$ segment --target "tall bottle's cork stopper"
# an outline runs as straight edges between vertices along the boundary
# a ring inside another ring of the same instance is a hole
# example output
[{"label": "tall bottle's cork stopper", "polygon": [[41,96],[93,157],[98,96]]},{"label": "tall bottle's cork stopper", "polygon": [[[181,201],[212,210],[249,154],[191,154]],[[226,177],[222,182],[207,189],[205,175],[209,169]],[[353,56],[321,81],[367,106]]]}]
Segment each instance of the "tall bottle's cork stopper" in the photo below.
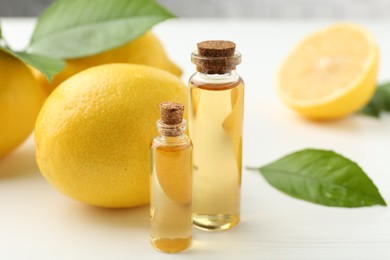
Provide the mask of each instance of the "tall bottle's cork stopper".
[{"label": "tall bottle's cork stopper", "polygon": [[172,102],[164,102],[160,104],[161,121],[165,124],[170,125],[176,125],[181,123],[183,118],[184,106],[183,104]]},{"label": "tall bottle's cork stopper", "polygon": [[197,44],[198,51],[195,58],[193,55],[193,62],[197,65],[197,69],[199,72],[211,74],[223,74],[235,69],[236,65],[240,63],[240,55],[235,53],[236,44],[234,42],[221,40],[213,40],[211,41],[204,41]]},{"label": "tall bottle's cork stopper", "polygon": [[234,42],[228,41],[218,40],[214,40],[216,41],[204,41],[197,44],[198,52],[199,55],[205,57],[229,57],[233,56],[235,51],[236,45]]}]

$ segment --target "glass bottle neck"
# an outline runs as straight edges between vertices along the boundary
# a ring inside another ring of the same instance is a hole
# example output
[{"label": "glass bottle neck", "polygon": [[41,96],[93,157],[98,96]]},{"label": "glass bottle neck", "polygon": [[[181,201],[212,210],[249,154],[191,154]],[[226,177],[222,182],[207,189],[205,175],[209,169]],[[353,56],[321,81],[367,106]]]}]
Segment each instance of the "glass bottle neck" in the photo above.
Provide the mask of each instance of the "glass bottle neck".
[{"label": "glass bottle neck", "polygon": [[208,73],[208,75],[218,75],[216,74],[222,75],[226,73],[229,74],[231,70],[235,70],[236,66],[241,63],[241,54],[237,51],[231,56],[209,56],[199,55],[198,51],[194,51],[191,55],[191,59],[192,63],[196,65],[198,71],[204,73]]},{"label": "glass bottle neck", "polygon": [[223,74],[211,74],[203,72],[198,71],[196,72],[203,76],[219,78],[223,78],[230,77],[238,76],[238,73],[237,75],[236,70],[230,70],[225,73]]},{"label": "glass bottle neck", "polygon": [[172,146],[183,145],[188,143],[188,138],[184,133],[184,132],[186,128],[186,122],[184,118],[181,123],[176,125],[169,125],[162,123],[160,119],[157,122],[157,127],[159,134],[154,140],[154,145],[167,145]]},{"label": "glass bottle neck", "polygon": [[184,118],[180,124],[171,125],[165,124],[160,120],[157,121],[157,129],[162,137],[167,137],[171,138],[175,137],[177,138],[184,135],[184,132],[186,128],[186,121]]}]

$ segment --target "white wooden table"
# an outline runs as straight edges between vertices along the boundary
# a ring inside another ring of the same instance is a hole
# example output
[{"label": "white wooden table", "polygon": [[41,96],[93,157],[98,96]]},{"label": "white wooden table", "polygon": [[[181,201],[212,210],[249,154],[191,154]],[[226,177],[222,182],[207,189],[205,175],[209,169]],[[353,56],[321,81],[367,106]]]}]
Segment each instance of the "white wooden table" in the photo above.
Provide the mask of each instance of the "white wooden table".
[{"label": "white wooden table", "polygon": [[[168,255],[156,252],[149,244],[149,224],[148,207],[120,210],[114,210],[90,207],[68,198],[58,192],[48,184],[40,174],[35,163],[32,137],[13,153],[0,161],[0,259],[8,260],[19,259],[55,260],[70,259],[188,259],[211,259],[219,256],[225,259],[295,259],[390,260],[390,208],[380,207],[353,209],[329,208],[293,199],[273,189],[259,174],[244,170],[242,188],[242,221],[238,226],[227,232],[210,233],[194,230],[194,243],[189,251],[176,255]],[[198,41],[209,39],[229,39],[235,41],[243,56],[243,62],[238,68],[246,83],[244,166],[263,165],[293,151],[308,147],[332,149],[359,163],[377,185],[386,201],[390,204],[390,116],[385,116],[379,120],[359,115],[328,123],[316,123],[305,121],[281,103],[275,93],[273,79],[278,66],[295,43],[304,35],[333,21],[321,21],[207,20],[174,20],[158,25],[155,29],[171,58],[183,68],[185,73],[183,79],[187,80],[194,68],[190,61],[190,54],[195,48]],[[360,22],[374,32],[381,49],[381,59],[380,80],[390,80],[390,21]],[[11,45],[20,48],[26,45],[35,20],[5,19],[2,23],[4,33]]]}]

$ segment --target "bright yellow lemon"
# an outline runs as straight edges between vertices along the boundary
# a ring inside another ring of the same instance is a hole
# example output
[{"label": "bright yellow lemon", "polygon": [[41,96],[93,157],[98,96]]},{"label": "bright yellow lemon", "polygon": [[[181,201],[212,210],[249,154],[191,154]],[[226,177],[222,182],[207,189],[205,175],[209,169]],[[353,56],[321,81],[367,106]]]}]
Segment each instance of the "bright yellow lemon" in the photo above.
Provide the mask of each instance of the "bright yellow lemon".
[{"label": "bright yellow lemon", "polygon": [[29,70],[23,62],[0,50],[0,158],[9,153],[25,140],[31,133],[33,129],[35,121],[45,97],[43,90],[37,83]]},{"label": "bright yellow lemon", "polygon": [[131,207],[149,203],[149,175],[150,171],[149,146],[151,141],[157,134],[155,122],[159,117],[159,104],[164,101],[173,101],[187,104],[187,90],[179,78],[168,72],[147,66],[126,64],[110,64],[90,68],[70,78],[61,84],[47,99],[38,117],[35,130],[35,134],[37,161],[42,174],[56,188],[74,199],[90,204],[105,207]]}]

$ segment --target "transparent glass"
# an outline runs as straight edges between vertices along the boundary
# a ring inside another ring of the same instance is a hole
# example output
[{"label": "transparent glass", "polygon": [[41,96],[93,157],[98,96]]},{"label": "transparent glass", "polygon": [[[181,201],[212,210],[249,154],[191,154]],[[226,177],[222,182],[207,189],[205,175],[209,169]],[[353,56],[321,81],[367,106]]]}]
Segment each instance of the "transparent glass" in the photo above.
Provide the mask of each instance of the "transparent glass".
[{"label": "transparent glass", "polygon": [[193,210],[193,222],[195,227],[206,230],[222,230],[231,228],[239,223],[240,213],[240,200],[242,165],[242,141],[244,98],[244,82],[236,73],[234,69],[225,74],[209,74],[197,72],[189,79],[190,93],[189,134],[194,145],[193,160],[194,187]]},{"label": "transparent glass", "polygon": [[151,146],[151,165],[150,188],[151,196],[150,207],[151,229],[151,243],[157,250],[168,253],[179,252],[189,247],[192,241],[192,144],[190,140],[184,133],[186,123],[184,119],[181,124],[175,125],[166,125],[158,120],[157,125],[160,135],[153,140]]}]

